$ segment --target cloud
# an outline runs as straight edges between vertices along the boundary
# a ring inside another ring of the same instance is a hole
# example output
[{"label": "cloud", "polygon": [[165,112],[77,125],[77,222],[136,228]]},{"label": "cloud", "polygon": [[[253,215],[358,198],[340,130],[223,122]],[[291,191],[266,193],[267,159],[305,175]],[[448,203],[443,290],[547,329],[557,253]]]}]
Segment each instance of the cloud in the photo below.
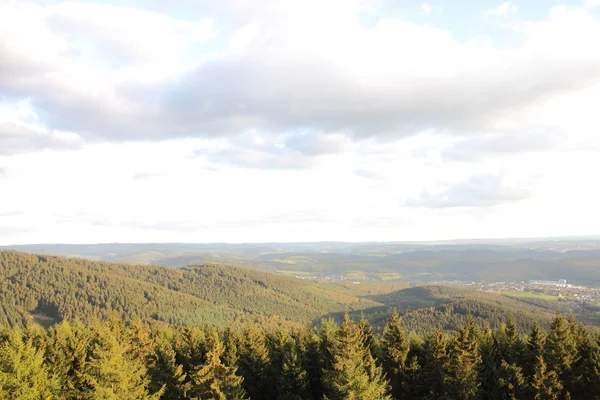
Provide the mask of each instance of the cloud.
[{"label": "cloud", "polygon": [[469,207],[482,207],[491,206],[519,201],[531,197],[531,192],[521,187],[510,185],[503,181],[502,176],[486,175],[480,175],[472,177],[467,181],[460,184],[449,186],[440,191],[433,192],[429,191],[423,191],[419,197],[407,200],[405,205],[411,207],[440,208]]},{"label": "cloud", "polygon": [[433,13],[441,12],[443,10],[443,6],[433,5],[430,4],[426,2],[421,5],[421,11],[426,15],[430,15]]},{"label": "cloud", "polygon": [[[455,41],[449,31],[389,17],[380,18],[371,26],[360,25],[360,17],[366,8],[362,3],[331,0],[324,2],[255,2],[235,1],[224,7],[227,24],[215,25],[210,15],[192,22],[129,8],[77,2],[41,7],[27,3],[17,8],[13,3],[0,5],[0,37],[12,39],[0,41],[0,90],[13,100],[29,98],[40,122],[50,131],[76,132],[85,142],[152,140],[187,137],[234,137],[253,131],[279,139],[302,132],[341,132],[355,140],[372,137],[382,140],[397,139],[428,130],[458,134],[489,132],[505,120],[518,125],[522,114],[547,98],[576,90],[600,79],[600,53],[593,38],[600,36],[600,22],[581,8],[557,8],[544,20],[518,24],[525,41],[509,49],[495,49],[481,43]],[[250,163],[304,165],[291,154],[272,149],[270,156],[257,155],[254,150],[230,152],[228,156],[238,156]],[[509,11],[515,7],[508,2],[499,9]],[[296,147],[302,155],[309,150]]]},{"label": "cloud", "polygon": [[75,135],[66,133],[56,132],[49,132],[38,128],[19,125],[8,122],[0,122],[0,156],[5,155],[11,155],[23,152],[40,150],[49,148],[56,149],[73,149],[79,147],[78,139]]},{"label": "cloud", "polygon": [[600,6],[600,0],[584,0],[584,7],[588,8],[589,9],[599,8]]},{"label": "cloud", "polygon": [[559,148],[561,143],[561,138],[557,133],[539,132],[534,133],[524,132],[512,132],[508,133],[502,132],[500,133],[492,133],[459,139],[450,147],[442,151],[442,157],[447,160],[458,161],[467,161],[469,162],[483,160],[491,156],[518,154],[545,151]]},{"label": "cloud", "polygon": [[228,164],[243,167],[265,169],[304,169],[316,166],[321,158],[330,155],[340,154],[352,148],[347,137],[342,134],[323,134],[303,133],[295,135],[287,135],[274,137],[254,132],[238,136],[227,141],[223,145],[195,151],[196,156],[205,158],[210,162],[221,164]]},{"label": "cloud", "polygon": [[496,8],[487,10],[483,15],[487,18],[491,17],[489,16],[504,18],[515,15],[518,11],[518,6],[512,3],[512,1],[508,1],[503,3]]}]

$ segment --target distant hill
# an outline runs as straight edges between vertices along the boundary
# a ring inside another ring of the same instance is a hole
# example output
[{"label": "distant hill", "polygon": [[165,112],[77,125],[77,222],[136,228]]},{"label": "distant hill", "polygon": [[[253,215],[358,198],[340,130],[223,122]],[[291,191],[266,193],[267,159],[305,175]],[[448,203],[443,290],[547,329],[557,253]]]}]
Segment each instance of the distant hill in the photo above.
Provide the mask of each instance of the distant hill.
[{"label": "distant hill", "polygon": [[[548,328],[550,322],[557,312],[567,315],[574,313],[574,309],[565,304],[554,301],[550,301],[513,298],[504,295],[468,290],[445,285],[433,285],[405,289],[382,295],[368,296],[369,299],[382,305],[368,310],[352,312],[353,317],[358,318],[362,313],[379,331],[383,328],[392,308],[396,309],[402,317],[407,330],[422,334],[439,327],[445,330],[452,331],[463,325],[470,314],[480,326],[489,325],[492,329],[507,321],[508,317],[512,317],[521,331],[526,332],[530,330],[535,321]],[[596,318],[585,322],[598,324],[599,320]],[[336,318],[341,319],[341,314],[336,314]]]},{"label": "distant hill", "polygon": [[437,282],[453,280],[468,281],[495,281],[550,280],[565,279],[570,283],[592,286],[600,286],[600,241],[596,238],[573,238],[560,240],[492,241],[477,243],[465,243],[457,242],[429,244],[424,243],[287,243],[231,244],[179,244],[175,243],[141,244],[51,245],[12,246],[13,250],[78,257],[120,263],[130,263],[179,267],[192,264],[228,264],[290,276],[313,277],[342,276],[353,281]]},{"label": "distant hill", "polygon": [[62,320],[106,318],[115,313],[125,319],[139,318],[183,325],[196,325],[208,323],[220,326],[254,320],[266,324],[307,323],[326,313],[364,309],[378,305],[373,301],[326,288],[327,285],[229,266],[207,265],[191,266],[180,269],[151,266],[118,264],[92,261],[83,259],[37,255],[11,251],[0,251],[0,324],[21,325],[30,320],[32,315],[45,320]]},{"label": "distant hill", "polygon": [[[139,319],[177,325],[211,325],[224,326],[255,322],[272,327],[282,325],[295,326],[319,321],[324,317],[342,318],[345,311],[357,320],[363,313],[379,330],[394,307],[400,312],[408,329],[421,334],[440,326],[447,330],[453,330],[462,324],[470,313],[478,323],[496,327],[512,315],[522,331],[527,331],[536,320],[545,325],[557,311],[568,314],[574,310],[561,303],[536,299],[517,299],[501,295],[467,290],[441,285],[415,287],[378,295],[356,295],[359,291],[352,291],[353,285],[337,285],[290,278],[269,273],[230,266],[214,265],[195,265],[176,269],[158,266],[132,265],[92,261],[85,259],[29,254],[13,251],[0,251],[0,325],[24,325],[33,320],[45,326],[61,320],[84,320],[107,319],[115,314],[125,320]],[[586,322],[594,324],[597,320],[587,317]]]}]

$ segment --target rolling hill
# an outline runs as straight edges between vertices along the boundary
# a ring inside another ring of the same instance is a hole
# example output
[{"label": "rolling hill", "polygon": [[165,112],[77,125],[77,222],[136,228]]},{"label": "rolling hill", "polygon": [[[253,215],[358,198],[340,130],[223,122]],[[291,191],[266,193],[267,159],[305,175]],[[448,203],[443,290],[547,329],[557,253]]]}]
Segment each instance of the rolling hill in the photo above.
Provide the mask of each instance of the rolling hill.
[{"label": "rolling hill", "polygon": [[305,323],[330,312],[365,309],[377,305],[374,301],[361,298],[330,289],[324,284],[279,276],[268,273],[227,266],[209,265],[193,266],[177,269],[153,266],[115,264],[81,259],[29,254],[11,251],[0,251],[0,324],[16,325],[25,323],[33,315],[59,320],[106,318],[115,313],[126,319],[141,318],[176,324],[200,324],[209,323],[222,326],[247,321],[260,321],[264,323]]}]

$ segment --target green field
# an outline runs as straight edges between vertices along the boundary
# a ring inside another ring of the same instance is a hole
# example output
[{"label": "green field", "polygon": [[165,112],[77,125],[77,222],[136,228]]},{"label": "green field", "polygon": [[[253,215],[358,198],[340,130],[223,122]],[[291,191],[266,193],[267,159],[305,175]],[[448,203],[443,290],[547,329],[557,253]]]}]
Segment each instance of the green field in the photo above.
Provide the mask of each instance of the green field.
[{"label": "green field", "polygon": [[534,298],[548,300],[558,300],[559,297],[540,293],[528,292],[500,292],[504,295],[509,297],[520,298]]}]

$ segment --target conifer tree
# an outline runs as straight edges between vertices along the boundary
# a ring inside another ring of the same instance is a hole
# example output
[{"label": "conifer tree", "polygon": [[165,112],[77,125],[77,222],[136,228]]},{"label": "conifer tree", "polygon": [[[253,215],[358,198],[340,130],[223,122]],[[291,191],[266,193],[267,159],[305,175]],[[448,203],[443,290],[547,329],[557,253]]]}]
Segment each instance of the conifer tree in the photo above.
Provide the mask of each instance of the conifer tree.
[{"label": "conifer tree", "polygon": [[296,341],[285,330],[279,329],[271,338],[271,362],[272,376],[276,377],[277,397],[278,400],[302,400],[310,397],[308,389],[309,385],[307,372],[304,368],[301,355]]},{"label": "conifer tree", "polygon": [[333,319],[323,319],[321,325],[319,332],[319,350],[322,370],[328,371],[333,369],[333,365],[335,362],[335,356],[334,356],[336,344],[336,340],[338,326]]},{"label": "conifer tree", "polygon": [[33,341],[30,339],[26,341],[23,338],[23,332],[17,328],[13,328],[7,337],[0,345],[0,399],[13,399],[34,400],[50,398],[52,394],[57,392],[57,382],[50,374],[47,367],[44,363],[44,353],[33,345]]},{"label": "conifer tree", "polygon": [[466,400],[471,399],[475,399],[479,396],[481,384],[479,378],[479,370],[481,366],[481,356],[479,350],[479,344],[478,337],[480,333],[477,329],[473,318],[469,316],[465,324],[458,329],[451,343],[449,351],[448,378],[448,382],[452,398]]},{"label": "conifer tree", "polygon": [[319,346],[320,344],[318,336],[312,330],[311,326],[306,326],[296,334],[296,341],[299,353],[301,354],[303,368],[307,374],[308,393],[306,398],[314,400],[321,400],[323,396],[324,392],[322,384],[322,377],[321,358],[319,350]]},{"label": "conifer tree", "polygon": [[224,364],[229,367],[237,367],[238,361],[238,345],[241,341],[241,339],[237,333],[237,331],[233,331],[229,326],[225,331],[223,335],[223,339],[224,351],[222,358]]},{"label": "conifer tree", "polygon": [[261,399],[270,400],[276,397],[274,392],[275,384],[271,379],[269,366],[270,360],[264,331],[254,326],[249,326],[244,331],[244,337],[239,349],[239,358],[238,362],[239,366],[239,374],[244,377],[243,386],[246,392],[251,399]]},{"label": "conifer tree", "polygon": [[420,377],[418,392],[420,398],[428,399],[432,400],[437,399],[449,399],[447,392],[448,370],[448,340],[446,334],[439,328],[427,337],[424,344],[424,357],[422,371]]},{"label": "conifer tree", "polygon": [[525,360],[524,364],[525,370],[525,374],[528,378],[528,382],[527,397],[538,400],[550,400],[557,399],[562,388],[555,371],[548,370],[544,357],[546,338],[544,334],[537,323],[534,323],[526,345]]},{"label": "conifer tree", "polygon": [[90,389],[89,377],[87,375],[87,366],[92,337],[90,329],[86,328],[82,323],[77,321],[72,324],[64,321],[59,324],[52,326],[49,331],[49,341],[46,357],[48,363],[52,368],[56,375],[61,389],[61,394],[68,398],[79,398]]},{"label": "conifer tree", "polygon": [[164,394],[161,400],[174,400],[184,398],[190,387],[190,382],[186,380],[186,375],[183,371],[183,366],[176,361],[176,353],[173,347],[173,335],[167,336],[165,332],[161,332],[154,340],[153,347],[149,360],[149,375],[151,379],[149,386],[149,391],[154,392],[158,391],[164,386]]},{"label": "conifer tree", "polygon": [[222,362],[221,358],[224,353],[223,345],[216,329],[212,328],[207,335],[207,348],[206,359],[203,365],[200,366],[192,377],[193,386],[190,390],[192,397],[204,400],[242,400],[246,397],[242,384],[243,379],[236,374],[236,368],[227,366]]},{"label": "conifer tree", "polygon": [[402,327],[401,320],[396,310],[393,310],[384,329],[382,344],[383,352],[383,367],[386,374],[391,383],[392,395],[396,398],[400,398],[405,391],[406,381],[407,358],[409,353],[410,347],[405,329]]},{"label": "conifer tree", "polygon": [[111,330],[105,327],[99,327],[96,339],[91,349],[90,360],[86,367],[91,389],[88,398],[94,400],[120,400],[159,399],[162,394],[162,390],[152,395],[147,391],[150,382],[145,365],[137,359],[133,359],[127,356],[128,347],[117,339]]},{"label": "conifer tree", "polygon": [[596,398],[598,393],[600,393],[600,347],[597,340],[591,336],[588,330],[579,324],[576,331],[578,355],[578,358],[572,366],[569,375],[568,390],[572,397],[576,399],[591,399]]},{"label": "conifer tree", "polygon": [[372,326],[362,313],[357,324],[363,335],[366,348],[370,351],[372,358],[375,359],[379,358],[380,353],[379,344],[377,339],[374,334]]},{"label": "conifer tree", "polygon": [[339,326],[335,349],[333,370],[326,372],[328,392],[328,398],[332,400],[350,399],[359,400],[369,400],[392,399],[388,394],[388,383],[380,367],[376,367],[369,350],[366,347],[363,334],[357,325],[350,320],[346,313],[344,322]]},{"label": "conifer tree", "polygon": [[559,381],[565,390],[564,394],[568,393],[568,388],[565,384],[570,381],[570,373],[571,367],[576,361],[578,357],[577,352],[577,345],[575,335],[575,328],[573,322],[569,323],[565,318],[560,315],[556,315],[552,322],[548,336],[546,341],[545,356],[544,360],[547,364],[547,368],[557,374]]},{"label": "conifer tree", "polygon": [[534,373],[531,379],[530,385],[532,389],[531,392],[535,400],[554,400],[558,399],[563,388],[562,383],[558,380],[558,376],[555,371],[548,370],[545,362],[542,356],[539,356],[534,365]]}]

